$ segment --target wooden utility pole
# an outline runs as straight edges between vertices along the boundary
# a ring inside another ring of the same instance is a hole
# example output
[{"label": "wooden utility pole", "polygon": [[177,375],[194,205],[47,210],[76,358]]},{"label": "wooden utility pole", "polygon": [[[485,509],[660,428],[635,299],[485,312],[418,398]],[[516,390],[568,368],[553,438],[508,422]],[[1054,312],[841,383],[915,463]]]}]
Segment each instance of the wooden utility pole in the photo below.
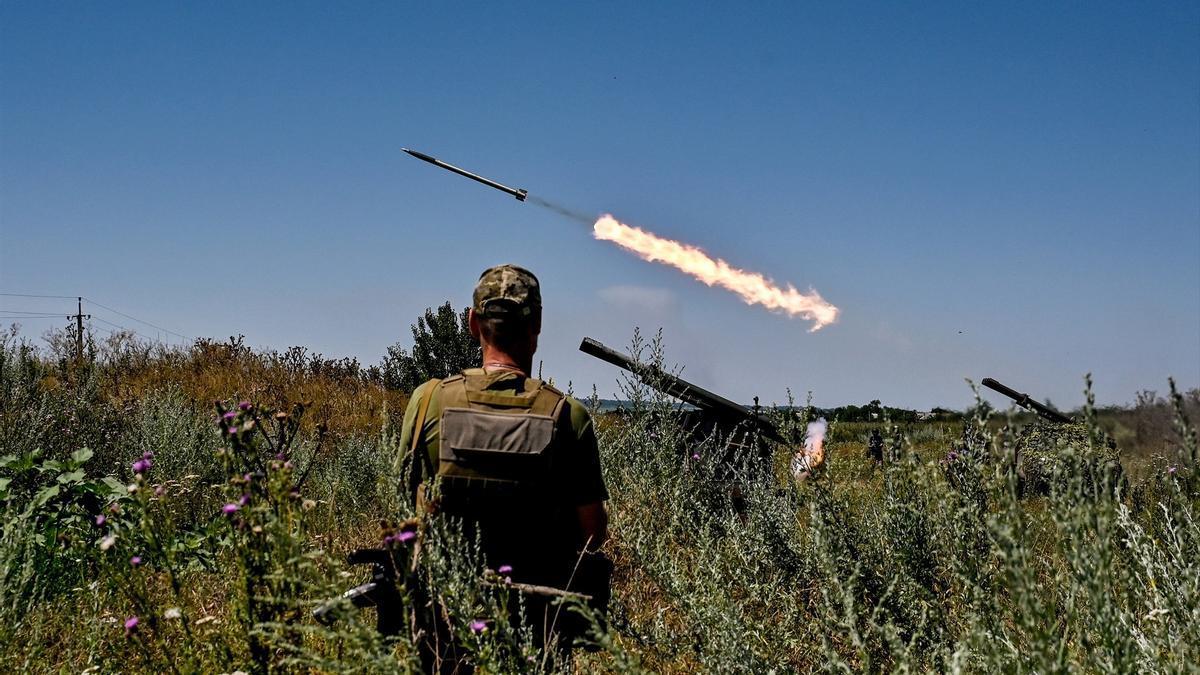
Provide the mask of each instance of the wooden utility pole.
[{"label": "wooden utility pole", "polygon": [[91,319],[91,316],[82,314],[82,297],[77,297],[77,313],[68,318],[74,318],[76,322],[76,363],[81,365],[83,357],[83,319]]}]

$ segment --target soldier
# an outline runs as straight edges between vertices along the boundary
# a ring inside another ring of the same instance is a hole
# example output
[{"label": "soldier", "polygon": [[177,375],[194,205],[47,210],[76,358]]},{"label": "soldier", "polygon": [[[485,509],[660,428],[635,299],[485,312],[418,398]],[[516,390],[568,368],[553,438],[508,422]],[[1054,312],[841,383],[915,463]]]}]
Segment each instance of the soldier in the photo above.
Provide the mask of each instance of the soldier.
[{"label": "soldier", "polygon": [[[530,272],[514,265],[500,265],[484,271],[474,289],[469,328],[482,345],[483,364],[443,380],[430,380],[415,390],[405,415],[401,443],[416,457],[410,489],[420,510],[461,518],[469,536],[479,535],[486,563],[492,570],[504,569],[514,582],[596,594],[596,589],[579,589],[579,573],[570,586],[582,553],[596,550],[607,538],[606,488],[601,473],[596,436],[587,410],[576,400],[530,375],[541,326],[541,299],[538,279]],[[546,598],[526,597],[527,615],[539,643],[546,645],[562,626]],[[569,635],[559,639],[569,645]]]},{"label": "soldier", "polygon": [[872,429],[869,435],[867,449],[867,457],[877,463],[882,463],[883,459],[883,455],[884,443],[882,435],[878,429]]}]

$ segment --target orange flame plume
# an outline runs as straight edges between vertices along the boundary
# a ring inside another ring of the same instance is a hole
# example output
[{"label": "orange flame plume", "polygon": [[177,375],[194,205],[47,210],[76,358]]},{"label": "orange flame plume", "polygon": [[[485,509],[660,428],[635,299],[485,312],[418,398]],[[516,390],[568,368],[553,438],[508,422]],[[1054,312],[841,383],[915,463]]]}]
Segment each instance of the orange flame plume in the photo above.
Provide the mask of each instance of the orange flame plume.
[{"label": "orange flame plume", "polygon": [[784,288],[777,287],[772,281],[760,274],[739,269],[718,258],[714,259],[697,247],[663,238],[638,228],[620,223],[610,215],[604,215],[594,223],[594,236],[598,239],[613,242],[650,262],[661,262],[681,270],[709,286],[719,286],[738,294],[747,304],[757,304],[772,310],[781,311],[790,316],[798,316],[814,321],[810,333],[836,321],[839,309],[827,302],[814,290],[802,293],[789,284]]}]

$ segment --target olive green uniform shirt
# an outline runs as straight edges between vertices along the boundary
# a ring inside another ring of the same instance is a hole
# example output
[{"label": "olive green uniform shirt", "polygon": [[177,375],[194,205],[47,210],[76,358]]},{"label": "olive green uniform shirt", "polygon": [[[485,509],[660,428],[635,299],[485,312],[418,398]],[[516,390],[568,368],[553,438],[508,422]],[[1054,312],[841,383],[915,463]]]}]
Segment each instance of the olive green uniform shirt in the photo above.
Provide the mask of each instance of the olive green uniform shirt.
[{"label": "olive green uniform shirt", "polygon": [[[582,404],[566,396],[555,429],[548,479],[535,500],[522,499],[492,503],[482,511],[451,512],[447,514],[463,517],[468,533],[477,531],[481,537],[485,558],[496,568],[506,564],[514,567],[513,578],[520,581],[566,588],[584,539],[576,510],[579,506],[606,501],[608,496],[601,471],[597,441],[590,416]],[[434,387],[424,423],[419,432],[433,468],[439,465],[439,420],[442,411],[439,384]],[[483,387],[490,392],[533,392],[539,383],[513,371],[491,371],[486,374]],[[406,411],[401,438],[403,458],[411,447],[421,400],[432,383],[426,382],[415,391]],[[428,479],[428,471],[423,469],[423,477]]]}]

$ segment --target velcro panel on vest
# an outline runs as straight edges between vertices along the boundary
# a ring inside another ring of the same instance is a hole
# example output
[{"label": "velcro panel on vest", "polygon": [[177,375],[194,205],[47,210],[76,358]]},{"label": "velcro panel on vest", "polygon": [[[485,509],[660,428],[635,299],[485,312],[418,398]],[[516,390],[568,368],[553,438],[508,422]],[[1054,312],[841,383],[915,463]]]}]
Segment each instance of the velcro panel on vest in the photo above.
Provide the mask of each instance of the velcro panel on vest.
[{"label": "velcro panel on vest", "polygon": [[441,419],[439,459],[445,462],[470,463],[474,460],[487,460],[519,457],[540,459],[548,450],[553,440],[555,421],[554,417],[532,414],[517,414],[485,411],[466,408],[448,408],[443,410]]}]

